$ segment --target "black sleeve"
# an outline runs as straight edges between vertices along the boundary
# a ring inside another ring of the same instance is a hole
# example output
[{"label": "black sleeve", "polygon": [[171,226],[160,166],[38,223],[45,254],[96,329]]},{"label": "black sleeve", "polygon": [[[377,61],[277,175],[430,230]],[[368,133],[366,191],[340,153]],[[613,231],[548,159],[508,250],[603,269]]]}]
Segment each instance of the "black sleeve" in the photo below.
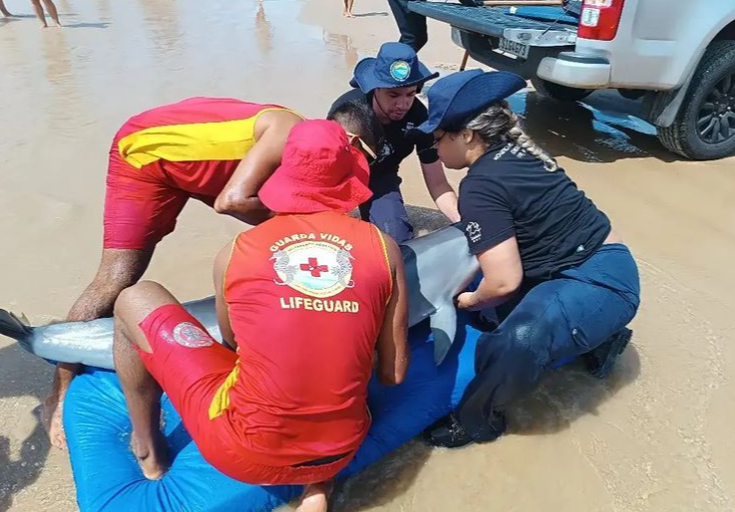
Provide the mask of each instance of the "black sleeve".
[{"label": "black sleeve", "polygon": [[[414,130],[411,135],[416,146],[417,155],[422,163],[429,164],[433,163],[439,160],[438,152],[433,148],[434,142],[433,134],[425,134],[418,131]],[[425,106],[420,100],[416,99],[409,113],[409,122],[413,125],[412,128],[417,126],[428,120],[428,112]]]},{"label": "black sleeve", "polygon": [[460,188],[459,206],[462,224],[472,254],[478,255],[494,247],[515,235],[514,222],[506,191],[499,185],[489,180],[474,179],[463,182]]}]

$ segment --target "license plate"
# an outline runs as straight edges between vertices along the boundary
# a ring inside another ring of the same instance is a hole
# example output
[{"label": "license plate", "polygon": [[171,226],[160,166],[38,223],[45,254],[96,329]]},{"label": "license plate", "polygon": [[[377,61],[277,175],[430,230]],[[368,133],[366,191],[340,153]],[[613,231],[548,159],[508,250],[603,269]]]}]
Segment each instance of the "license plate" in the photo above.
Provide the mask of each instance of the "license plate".
[{"label": "license plate", "polygon": [[511,54],[523,59],[527,59],[529,54],[530,46],[527,44],[509,40],[510,39],[500,38],[499,43],[499,48],[500,50]]}]

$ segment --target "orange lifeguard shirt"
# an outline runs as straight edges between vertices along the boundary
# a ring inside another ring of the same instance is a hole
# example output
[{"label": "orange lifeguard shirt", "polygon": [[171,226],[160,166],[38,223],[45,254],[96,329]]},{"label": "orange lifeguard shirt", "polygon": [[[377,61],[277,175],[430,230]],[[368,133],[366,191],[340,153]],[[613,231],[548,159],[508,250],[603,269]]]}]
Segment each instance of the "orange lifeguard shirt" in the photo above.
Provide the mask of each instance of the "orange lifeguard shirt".
[{"label": "orange lifeguard shirt", "polygon": [[392,290],[392,279],[385,242],[375,226],[341,214],[326,212],[317,214],[279,216],[241,234],[234,243],[224,282],[224,295],[239,354],[238,366],[213,402],[210,417],[227,414],[240,438],[233,441],[251,453],[256,462],[275,465],[294,464],[327,456],[349,453],[358,448],[371,425],[367,405],[367,386],[371,375],[375,346]]}]

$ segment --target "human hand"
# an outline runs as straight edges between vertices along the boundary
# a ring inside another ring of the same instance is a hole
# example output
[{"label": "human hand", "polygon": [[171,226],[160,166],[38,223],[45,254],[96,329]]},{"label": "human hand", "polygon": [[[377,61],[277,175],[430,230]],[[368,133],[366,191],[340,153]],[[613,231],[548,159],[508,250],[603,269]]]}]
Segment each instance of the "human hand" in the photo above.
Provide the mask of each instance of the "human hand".
[{"label": "human hand", "polygon": [[474,294],[471,292],[462,292],[456,299],[456,304],[459,309],[470,311],[474,311],[476,306],[474,298]]}]

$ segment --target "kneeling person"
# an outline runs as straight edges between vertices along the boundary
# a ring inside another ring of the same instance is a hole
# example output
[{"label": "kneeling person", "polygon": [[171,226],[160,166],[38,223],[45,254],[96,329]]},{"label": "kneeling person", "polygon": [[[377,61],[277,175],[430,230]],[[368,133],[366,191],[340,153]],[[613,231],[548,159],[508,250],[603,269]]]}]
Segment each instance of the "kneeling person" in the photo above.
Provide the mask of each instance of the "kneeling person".
[{"label": "kneeling person", "polygon": [[581,355],[594,376],[605,377],[628,342],[630,333],[624,327],[634,319],[640,303],[640,284],[636,261],[609,219],[566,174],[554,159],[527,137],[506,99],[526,86],[524,79],[511,73],[474,70],[452,74],[438,81],[428,93],[430,119],[417,129],[434,135],[439,156],[447,167],[457,169],[469,168],[459,187],[459,207],[470,252],[476,255],[484,277],[476,291],[459,294],[457,307],[472,311],[497,308],[500,325],[479,337],[475,358],[475,376],[465,392],[457,411],[427,431],[428,441],[437,446],[452,447],[493,440],[506,431],[505,412],[509,406],[532,391],[547,372],[561,362]]},{"label": "kneeling person", "polygon": [[403,180],[399,175],[399,168],[404,160],[415,150],[419,160],[426,186],[438,209],[452,222],[460,221],[457,203],[457,196],[448,181],[434,146],[434,138],[429,134],[422,134],[411,130],[428,120],[427,108],[416,97],[425,83],[437,77],[438,73],[432,73],[420,62],[413,48],[401,43],[385,43],[375,58],[369,57],[360,61],[355,68],[353,80],[349,84],[356,88],[340,96],[332,105],[329,116],[335,116],[346,110],[353,111],[361,104],[366,107],[379,124],[384,136],[378,147],[378,153],[370,162],[370,188],[374,195],[359,208],[363,220],[370,221],[401,244],[414,237],[414,229],[409,219],[400,186]]},{"label": "kneeling person", "polygon": [[[68,313],[67,321],[87,321],[111,314],[114,303],[121,291],[137,282],[147,269],[157,243],[174,229],[178,216],[190,198],[195,198],[215,208],[218,212],[230,215],[250,224],[258,224],[271,217],[272,213],[259,200],[258,191],[280,164],[284,144],[291,129],[303,120],[301,116],[283,107],[250,103],[234,99],[205,97],[190,99],[153,109],[133,117],[117,133],[110,152],[104,219],[105,231],[101,262],[95,277]],[[45,402],[44,415],[52,444],[63,448],[64,439],[61,421],[61,404],[71,381],[78,370],[78,365],[60,364],[54,377],[53,387]],[[380,128],[362,106],[346,107],[331,117],[351,132],[351,142],[372,157]]]},{"label": "kneeling person", "polygon": [[165,390],[204,458],[222,473],[253,485],[308,484],[303,510],[326,510],[326,483],[348,464],[369,430],[367,388],[377,347],[379,378],[388,385],[402,382],[408,365],[407,330],[407,304],[403,264],[397,244],[372,225],[345,215],[369,197],[367,161],[360,151],[351,145],[345,131],[334,121],[306,121],[293,128],[284,149],[282,165],[259,192],[262,202],[278,215],[239,236],[219,253],[214,270],[217,310],[222,337],[237,353],[218,344],[166,289],[155,283],[143,282],[123,291],[115,306],[115,364],[123,386],[133,425],[133,449],[147,478],[160,478],[167,466],[165,439],[159,428],[160,394]]}]

